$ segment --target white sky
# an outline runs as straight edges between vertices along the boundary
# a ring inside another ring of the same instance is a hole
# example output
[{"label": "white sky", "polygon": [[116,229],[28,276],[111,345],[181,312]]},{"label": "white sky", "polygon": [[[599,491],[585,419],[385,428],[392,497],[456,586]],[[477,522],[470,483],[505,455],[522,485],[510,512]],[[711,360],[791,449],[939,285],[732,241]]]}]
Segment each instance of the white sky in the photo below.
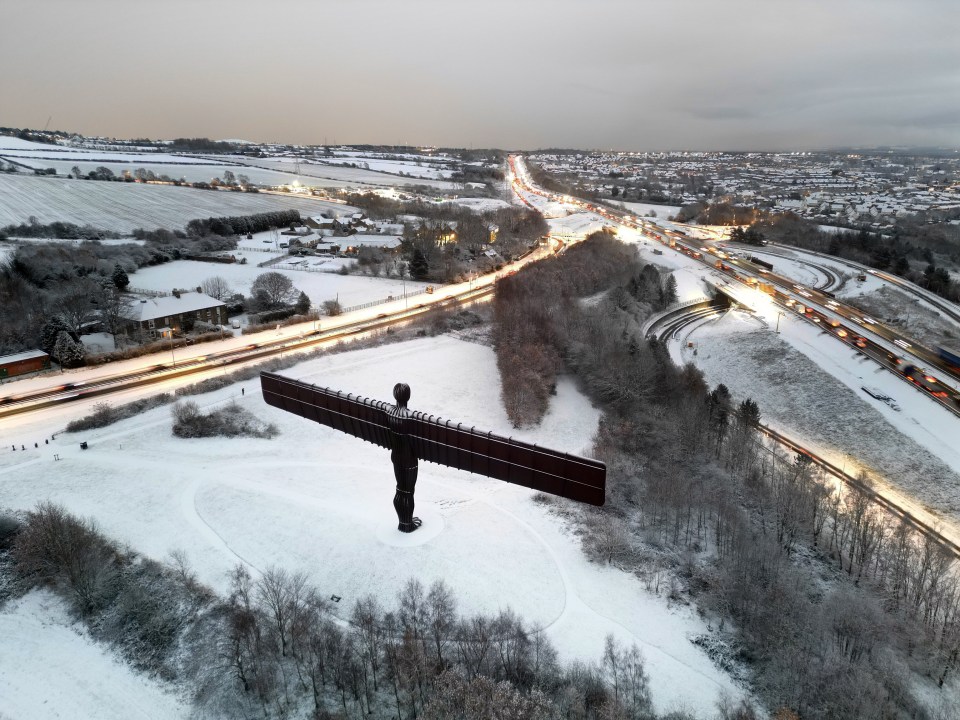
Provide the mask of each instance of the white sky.
[{"label": "white sky", "polygon": [[639,149],[800,149],[848,144],[960,145],[960,5],[950,0],[730,0],[620,1],[528,0],[444,1],[432,0],[324,2],[309,0],[160,0],[132,3],[121,0],[4,0],[4,35],[0,47],[0,125],[42,128],[52,115],[51,128],[127,137],[201,136],[308,143],[337,142],[399,143],[518,148],[563,147]]}]

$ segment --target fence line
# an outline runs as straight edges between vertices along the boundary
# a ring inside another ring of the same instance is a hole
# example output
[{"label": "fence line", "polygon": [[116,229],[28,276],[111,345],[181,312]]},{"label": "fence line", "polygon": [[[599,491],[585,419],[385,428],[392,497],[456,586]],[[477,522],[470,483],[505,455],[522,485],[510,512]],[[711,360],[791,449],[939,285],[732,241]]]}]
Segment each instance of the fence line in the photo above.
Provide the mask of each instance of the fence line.
[{"label": "fence line", "polygon": [[[260,247],[248,246],[238,246],[237,252],[247,252],[251,251],[255,252],[276,253],[281,252],[273,248]],[[285,252],[281,254],[286,254]]]},{"label": "fence line", "polygon": [[256,265],[261,268],[269,267],[290,257],[289,255],[280,255],[273,258],[271,258]]},{"label": "fence line", "polygon": [[163,297],[170,296],[171,292],[144,289],[133,287],[128,287],[125,291],[132,293],[142,295],[146,295],[150,297]]},{"label": "fence line", "polygon": [[428,293],[424,290],[421,291],[402,294],[395,296],[389,296],[386,298],[357,305],[343,308],[341,309],[341,313],[345,313],[368,308],[402,299],[407,299]]}]

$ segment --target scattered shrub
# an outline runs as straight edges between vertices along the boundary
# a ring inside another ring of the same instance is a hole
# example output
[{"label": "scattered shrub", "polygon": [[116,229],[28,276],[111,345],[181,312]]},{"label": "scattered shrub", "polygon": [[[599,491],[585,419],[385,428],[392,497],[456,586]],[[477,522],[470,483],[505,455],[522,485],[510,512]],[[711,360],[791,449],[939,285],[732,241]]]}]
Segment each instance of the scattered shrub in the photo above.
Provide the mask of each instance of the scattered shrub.
[{"label": "scattered shrub", "polygon": [[176,402],[173,408],[173,432],[177,437],[186,438],[221,437],[248,437],[271,438],[279,434],[275,425],[262,422],[248,410],[233,402],[226,405],[207,414],[202,413],[196,403],[191,401]]},{"label": "scattered shrub", "polygon": [[77,432],[104,427],[124,419],[138,415],[148,410],[173,402],[173,397],[168,393],[163,393],[114,407],[106,402],[97,403],[90,415],[69,422],[66,428],[66,432]]}]

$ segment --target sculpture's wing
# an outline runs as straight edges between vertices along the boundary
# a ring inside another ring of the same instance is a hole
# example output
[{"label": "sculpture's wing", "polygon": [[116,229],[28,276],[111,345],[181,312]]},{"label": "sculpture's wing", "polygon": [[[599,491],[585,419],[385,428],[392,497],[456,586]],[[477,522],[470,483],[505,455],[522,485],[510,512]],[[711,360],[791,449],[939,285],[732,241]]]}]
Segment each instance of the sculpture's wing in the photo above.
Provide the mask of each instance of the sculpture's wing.
[{"label": "sculpture's wing", "polygon": [[389,449],[390,441],[387,413],[392,406],[386,403],[356,396],[294,380],[269,372],[260,372],[264,401],[273,406]]},{"label": "sculpture's wing", "polygon": [[600,506],[604,504],[606,468],[602,462],[560,452],[470,428],[418,412],[412,412],[408,425],[410,436],[417,455],[420,459],[468,471],[577,501]]}]

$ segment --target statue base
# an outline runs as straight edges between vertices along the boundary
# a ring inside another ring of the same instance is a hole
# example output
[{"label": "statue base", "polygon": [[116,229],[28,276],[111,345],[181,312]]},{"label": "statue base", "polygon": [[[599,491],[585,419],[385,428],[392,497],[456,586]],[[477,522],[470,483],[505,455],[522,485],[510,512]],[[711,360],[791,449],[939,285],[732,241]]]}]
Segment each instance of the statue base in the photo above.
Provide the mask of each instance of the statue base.
[{"label": "statue base", "polygon": [[388,513],[384,512],[378,513],[374,521],[376,528],[376,535],[379,542],[394,547],[413,547],[426,544],[441,534],[445,527],[445,520],[439,509],[426,502],[418,502],[414,514],[421,519],[422,525],[414,532],[404,533],[397,528],[397,517],[391,506]]}]

